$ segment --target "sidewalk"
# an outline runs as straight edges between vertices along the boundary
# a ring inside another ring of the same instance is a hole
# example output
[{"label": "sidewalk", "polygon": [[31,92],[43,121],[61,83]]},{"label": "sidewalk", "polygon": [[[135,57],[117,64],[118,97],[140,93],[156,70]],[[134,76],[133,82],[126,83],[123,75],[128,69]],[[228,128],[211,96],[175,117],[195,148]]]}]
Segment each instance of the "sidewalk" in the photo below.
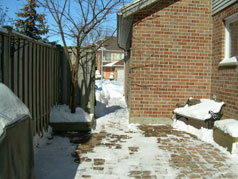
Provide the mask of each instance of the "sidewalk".
[{"label": "sidewalk", "polygon": [[210,144],[204,142],[196,138],[196,136],[180,131],[175,130],[170,126],[140,126],[130,125],[127,123],[128,115],[127,110],[125,107],[98,119],[99,125],[97,131],[94,132],[90,140],[84,144],[79,145],[77,152],[80,156],[80,162],[77,173],[75,178],[106,178],[110,179],[115,178],[141,178],[145,179],[156,178],[238,178],[238,162],[234,164],[229,154],[224,153]]},{"label": "sidewalk", "polygon": [[103,84],[103,90],[97,90],[97,99],[101,102],[98,109],[100,116],[96,121],[95,129],[90,133],[67,133],[62,136],[55,135],[52,140],[46,140],[46,143],[38,146],[35,150],[36,179],[79,179],[83,178],[102,179],[126,179],[130,178],[151,179],[159,179],[163,178],[167,179],[182,178],[229,178],[234,179],[238,178],[238,156],[232,156],[222,148],[200,140],[194,135],[181,131],[170,126],[141,126],[128,123],[129,115],[123,96],[123,85],[119,85],[114,82],[109,82],[105,81]]}]

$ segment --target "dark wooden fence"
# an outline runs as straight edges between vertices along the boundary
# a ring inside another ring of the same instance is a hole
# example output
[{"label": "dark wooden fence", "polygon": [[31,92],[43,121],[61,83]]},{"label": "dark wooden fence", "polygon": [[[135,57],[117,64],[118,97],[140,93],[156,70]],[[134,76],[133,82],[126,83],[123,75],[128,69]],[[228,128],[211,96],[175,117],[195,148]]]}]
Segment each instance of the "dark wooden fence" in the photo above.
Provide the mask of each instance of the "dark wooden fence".
[{"label": "dark wooden fence", "polygon": [[9,87],[28,107],[32,115],[33,119],[33,128],[34,134],[41,134],[43,131],[48,129],[49,117],[50,110],[52,106],[56,104],[59,100],[59,93],[61,92],[59,83],[60,73],[60,56],[62,56],[62,48],[39,42],[31,39],[23,35],[13,31],[4,29],[0,29],[0,81]]}]

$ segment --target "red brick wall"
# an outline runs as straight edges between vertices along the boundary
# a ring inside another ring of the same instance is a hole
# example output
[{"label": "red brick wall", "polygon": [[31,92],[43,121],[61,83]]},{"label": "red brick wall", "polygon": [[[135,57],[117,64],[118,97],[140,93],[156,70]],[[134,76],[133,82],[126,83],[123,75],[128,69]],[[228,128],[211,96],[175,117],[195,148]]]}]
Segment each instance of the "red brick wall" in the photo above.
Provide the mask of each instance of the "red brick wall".
[{"label": "red brick wall", "polygon": [[189,97],[202,98],[210,98],[211,92],[211,72],[212,50],[212,28],[211,5],[211,0],[163,0],[140,12],[134,16],[132,44],[131,72],[131,91],[130,118],[139,118],[144,117],[144,121],[147,118],[163,118],[167,117],[171,118],[176,103],[185,103]]},{"label": "red brick wall", "polygon": [[219,101],[223,101],[227,104],[226,105],[223,111],[224,113],[224,117],[227,118],[233,118],[237,119],[238,117],[238,68],[236,67],[218,67],[220,61],[224,59],[225,53],[225,31],[224,18],[225,18],[233,14],[238,12],[238,4],[234,4],[227,8],[221,12],[218,13],[213,16],[213,52],[212,75],[212,95],[216,95]]}]

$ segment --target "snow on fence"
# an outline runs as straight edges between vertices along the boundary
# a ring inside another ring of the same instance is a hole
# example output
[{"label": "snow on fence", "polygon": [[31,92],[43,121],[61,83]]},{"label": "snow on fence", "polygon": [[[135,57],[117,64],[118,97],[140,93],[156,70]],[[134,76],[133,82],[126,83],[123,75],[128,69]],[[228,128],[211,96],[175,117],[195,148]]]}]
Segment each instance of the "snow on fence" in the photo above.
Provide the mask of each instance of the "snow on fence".
[{"label": "snow on fence", "polygon": [[59,101],[59,80],[61,48],[47,44],[36,41],[19,33],[15,32],[10,29],[0,29],[0,82],[2,82],[10,88],[28,107],[33,118],[33,128],[34,134],[43,132],[43,129],[48,129],[49,118],[49,114],[51,107]]}]

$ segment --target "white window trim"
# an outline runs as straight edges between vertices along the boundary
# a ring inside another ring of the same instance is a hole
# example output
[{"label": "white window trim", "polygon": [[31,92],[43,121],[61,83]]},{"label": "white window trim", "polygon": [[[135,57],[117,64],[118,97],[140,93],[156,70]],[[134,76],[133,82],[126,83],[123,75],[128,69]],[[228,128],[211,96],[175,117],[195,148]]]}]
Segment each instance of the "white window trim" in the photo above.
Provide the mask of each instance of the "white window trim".
[{"label": "white window trim", "polygon": [[231,63],[224,63],[227,60],[227,61],[231,61],[232,60],[228,60],[226,59],[230,59],[233,58],[234,60],[234,57],[230,57],[231,53],[231,48],[230,43],[231,45],[230,30],[230,24],[236,21],[238,21],[238,13],[236,13],[226,18],[225,19],[225,59],[222,60],[223,63],[218,64],[220,65],[218,66],[222,66],[226,65],[227,66],[232,65],[230,66],[238,65],[238,62],[234,63],[235,62]]}]

